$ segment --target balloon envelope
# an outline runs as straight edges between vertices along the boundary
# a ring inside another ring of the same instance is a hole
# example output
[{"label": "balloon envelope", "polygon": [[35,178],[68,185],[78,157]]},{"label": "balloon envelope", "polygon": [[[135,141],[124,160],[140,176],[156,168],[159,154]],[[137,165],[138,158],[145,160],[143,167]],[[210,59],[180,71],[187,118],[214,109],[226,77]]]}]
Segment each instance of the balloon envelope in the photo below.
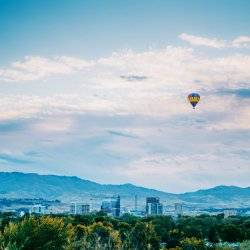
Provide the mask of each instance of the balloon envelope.
[{"label": "balloon envelope", "polygon": [[200,95],[196,93],[192,93],[188,95],[188,99],[190,103],[193,107],[194,109],[195,107],[199,101],[200,99]]}]

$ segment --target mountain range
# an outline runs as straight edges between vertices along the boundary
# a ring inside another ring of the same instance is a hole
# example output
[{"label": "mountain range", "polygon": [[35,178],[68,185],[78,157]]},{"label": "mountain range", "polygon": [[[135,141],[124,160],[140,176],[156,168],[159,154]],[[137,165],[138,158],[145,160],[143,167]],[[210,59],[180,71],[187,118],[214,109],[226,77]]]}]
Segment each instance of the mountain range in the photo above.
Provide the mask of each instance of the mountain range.
[{"label": "mountain range", "polygon": [[111,196],[119,194],[124,201],[132,203],[136,194],[139,202],[145,203],[145,198],[149,196],[157,196],[164,202],[171,204],[177,202],[181,202],[187,205],[209,208],[210,207],[215,207],[219,208],[228,207],[233,207],[237,208],[244,207],[250,207],[250,187],[244,188],[233,186],[218,186],[213,188],[178,194],[169,193],[137,186],[130,184],[115,185],[107,184],[101,184],[73,176],[41,175],[33,173],[9,172],[0,172],[0,198],[41,198],[49,200],[57,199],[66,202],[81,200],[101,200]]}]

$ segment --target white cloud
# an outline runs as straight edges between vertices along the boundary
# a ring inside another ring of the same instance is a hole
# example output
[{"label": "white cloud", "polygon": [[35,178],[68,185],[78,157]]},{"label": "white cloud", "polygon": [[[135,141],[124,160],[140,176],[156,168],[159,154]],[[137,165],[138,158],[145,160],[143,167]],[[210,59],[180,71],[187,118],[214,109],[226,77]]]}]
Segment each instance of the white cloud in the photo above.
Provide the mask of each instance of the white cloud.
[{"label": "white cloud", "polygon": [[250,36],[242,36],[235,38],[232,42],[232,46],[238,48],[250,47]]},{"label": "white cloud", "polygon": [[215,38],[209,38],[198,36],[191,35],[184,33],[182,33],[179,37],[183,40],[191,44],[191,45],[200,46],[204,46],[216,48],[223,48],[227,47],[227,45],[226,41],[217,39]]},{"label": "white cloud", "polygon": [[[216,123],[215,124],[211,124],[210,126],[212,129],[225,130],[225,129],[232,130],[242,129],[246,130],[250,130],[250,111],[249,104],[250,106],[250,101],[245,101],[245,103],[240,103],[235,107],[231,106],[231,112],[228,117],[227,119],[222,119]],[[239,106],[242,105],[242,107]]]},{"label": "white cloud", "polygon": [[[240,159],[240,157],[226,153],[223,147],[223,155],[211,153],[208,147],[205,148],[208,149],[208,153],[197,154],[196,151],[188,154],[170,154],[166,153],[158,154],[149,154],[132,161],[127,166],[118,167],[113,173],[118,176],[121,171],[125,179],[129,179],[134,183],[140,183],[140,184],[148,187],[157,188],[170,192],[183,192],[183,190],[190,190],[190,186],[192,190],[208,188],[218,185],[229,185],[248,186],[249,182],[247,177],[250,173],[248,166],[248,160]],[[214,149],[216,150],[222,145],[219,145]],[[205,145],[200,145],[200,147],[207,146]]]},{"label": "white cloud", "polygon": [[[42,152],[38,162],[36,158],[29,156],[35,162],[30,169],[52,172],[81,175],[85,178],[95,178],[105,182],[130,182],[171,191],[181,191],[222,184],[249,185],[249,150],[249,140],[245,134],[250,132],[250,98],[233,95],[235,89],[249,89],[250,77],[250,56],[247,52],[239,54],[234,51],[224,56],[210,56],[189,48],[168,46],[164,49],[141,52],[125,51],[92,61],[64,56],[51,58],[39,57],[28,57],[0,70],[0,122],[1,136],[0,152],[24,152],[32,150]],[[194,112],[185,96],[194,91],[201,93],[201,100]],[[235,47],[242,46],[249,41],[243,37],[233,42]],[[224,41],[213,40],[210,46],[222,46]],[[221,89],[228,90],[220,93]]]},{"label": "white cloud", "polygon": [[76,114],[90,112],[98,112],[105,111],[114,112],[115,108],[114,104],[110,102],[93,97],[89,96],[83,97],[76,94],[72,95],[67,94],[55,95],[57,94],[45,97],[33,95],[0,95],[0,120],[19,119],[21,118],[44,117],[52,115],[61,115]]},{"label": "white cloud", "polygon": [[94,64],[81,59],[63,56],[61,57],[48,58],[37,56],[28,56],[22,61],[18,61],[12,63],[11,67],[4,69],[0,69],[0,78],[4,81],[32,81],[42,79],[50,76],[57,75],[67,75],[77,71],[82,70],[89,67]]},{"label": "white cloud", "polygon": [[72,131],[74,128],[74,119],[73,119],[69,117],[62,116],[57,116],[56,118],[54,117],[50,117],[46,119],[42,119],[37,121],[33,124],[32,129],[34,129],[34,132],[43,133],[64,133],[70,131]]},{"label": "white cloud", "polygon": [[[132,90],[131,86],[135,86],[148,94],[153,94],[149,89],[159,91],[159,88],[175,92],[180,91],[184,92],[189,89],[194,88],[225,87],[226,84],[238,87],[239,82],[243,83],[250,80],[249,66],[250,62],[250,56],[246,54],[232,54],[228,56],[213,58],[197,53],[191,49],[169,46],[161,50],[151,50],[140,53],[129,51],[121,53],[114,53],[108,57],[98,59],[95,61],[89,61],[82,59],[62,56],[53,58],[33,57],[26,57],[24,61],[15,62],[9,67],[0,70],[0,81],[11,81],[20,82],[43,79],[45,78],[49,80],[51,76],[58,75],[63,80],[64,75],[78,76],[88,91],[91,87],[108,89],[121,88]],[[131,75],[140,76],[140,80],[134,81],[136,85],[125,80]],[[143,93],[140,90],[137,94]]]},{"label": "white cloud", "polygon": [[[167,118],[190,115],[193,111],[187,102],[186,97],[190,92],[199,91],[202,97],[196,111],[204,119],[209,116],[208,120],[212,119],[211,124],[207,123],[203,125],[210,129],[228,129],[237,127],[229,119],[234,120],[241,115],[245,121],[238,124],[238,128],[246,128],[249,120],[247,114],[249,110],[249,98],[243,102],[235,96],[220,96],[215,94],[219,89],[248,88],[250,80],[250,54],[233,54],[225,56],[213,57],[198,53],[191,49],[170,46],[160,50],[151,50],[140,53],[129,51],[114,53],[110,56],[92,61],[62,56],[53,59],[38,57],[28,57],[22,62],[14,62],[10,68],[5,68],[4,72],[13,71],[18,74],[11,79],[17,81],[22,79],[31,80],[36,77],[48,79],[40,86],[38,81],[31,81],[22,94],[1,94],[0,99],[0,119],[14,119],[24,117],[32,117],[56,114],[68,114],[100,112],[113,114],[140,115],[154,117],[162,117]],[[54,75],[62,75],[58,80],[59,91],[52,88],[56,81],[49,78]],[[140,80],[127,81],[126,76],[132,76],[140,76]],[[220,114],[220,118],[215,121],[210,114]],[[35,94],[29,94],[25,92],[32,93],[32,89]],[[43,92],[42,96],[39,92]]]},{"label": "white cloud", "polygon": [[240,36],[236,38],[231,41],[222,40],[215,38],[210,38],[198,36],[190,35],[191,34],[182,33],[182,34],[178,36],[183,40],[195,46],[202,46],[220,49],[223,48],[249,48],[250,46],[250,36]]}]

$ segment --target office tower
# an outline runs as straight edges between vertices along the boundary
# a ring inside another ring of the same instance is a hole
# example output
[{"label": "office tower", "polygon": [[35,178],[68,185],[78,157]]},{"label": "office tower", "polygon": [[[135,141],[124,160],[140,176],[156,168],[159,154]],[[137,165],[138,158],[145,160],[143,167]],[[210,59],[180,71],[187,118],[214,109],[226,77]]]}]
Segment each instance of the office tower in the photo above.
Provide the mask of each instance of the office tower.
[{"label": "office tower", "polygon": [[37,205],[33,205],[30,210],[30,213],[39,214],[45,214],[46,212],[46,207],[42,205],[38,204]]},{"label": "office tower", "polygon": [[89,214],[90,212],[90,205],[85,203],[71,203],[70,208],[70,214],[78,215],[82,215]]},{"label": "office tower", "polygon": [[134,211],[137,211],[138,209],[138,197],[139,196],[135,195],[135,202],[134,207]]},{"label": "office tower", "polygon": [[183,215],[183,208],[181,203],[175,203],[175,214],[178,215]]},{"label": "office tower", "polygon": [[161,215],[163,214],[163,206],[160,202],[160,199],[157,197],[147,197],[146,200],[146,213],[148,216]]},{"label": "office tower", "polygon": [[116,217],[119,217],[120,215],[120,197],[119,195],[116,197],[112,197],[111,199],[103,201],[101,207],[101,211],[102,211],[108,214],[109,215]]}]

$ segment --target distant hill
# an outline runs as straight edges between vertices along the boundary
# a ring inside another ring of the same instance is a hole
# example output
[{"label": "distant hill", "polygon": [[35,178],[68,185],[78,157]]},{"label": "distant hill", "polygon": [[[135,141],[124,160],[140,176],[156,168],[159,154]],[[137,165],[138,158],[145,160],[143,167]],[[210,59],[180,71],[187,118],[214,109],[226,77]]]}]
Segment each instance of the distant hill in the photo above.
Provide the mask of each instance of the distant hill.
[{"label": "distant hill", "polygon": [[226,186],[220,185],[222,186],[217,186],[213,188],[201,190],[199,190],[195,192],[190,192],[182,194],[179,195],[179,197],[182,201],[187,202],[201,204],[206,204],[207,206],[216,204],[218,206],[225,206],[225,207],[229,205],[233,207],[243,207],[250,206],[250,187],[244,188],[239,187],[235,186]]},{"label": "distant hill", "polygon": [[125,200],[130,198],[131,202],[136,194],[140,199],[145,201],[145,197],[150,196],[157,196],[161,198],[161,200],[169,203],[180,202],[201,207],[243,207],[250,206],[250,187],[246,188],[231,186],[219,186],[209,189],[180,194],[174,194],[136,186],[131,184],[113,185],[105,185],[75,177],[51,175],[40,175],[31,173],[9,172],[0,172],[0,198],[41,198],[49,200],[58,199],[64,201],[69,201],[87,199],[103,199],[110,196],[119,194]]},{"label": "distant hill", "polygon": [[67,200],[74,199],[77,197],[107,197],[118,194],[124,197],[134,197],[136,194],[141,197],[152,196],[158,196],[162,198],[176,198],[176,195],[142,187],[139,187],[131,184],[115,185],[105,185],[76,177],[49,175],[40,175],[31,173],[9,172],[0,172],[0,197],[17,198],[32,198],[55,199]]}]

